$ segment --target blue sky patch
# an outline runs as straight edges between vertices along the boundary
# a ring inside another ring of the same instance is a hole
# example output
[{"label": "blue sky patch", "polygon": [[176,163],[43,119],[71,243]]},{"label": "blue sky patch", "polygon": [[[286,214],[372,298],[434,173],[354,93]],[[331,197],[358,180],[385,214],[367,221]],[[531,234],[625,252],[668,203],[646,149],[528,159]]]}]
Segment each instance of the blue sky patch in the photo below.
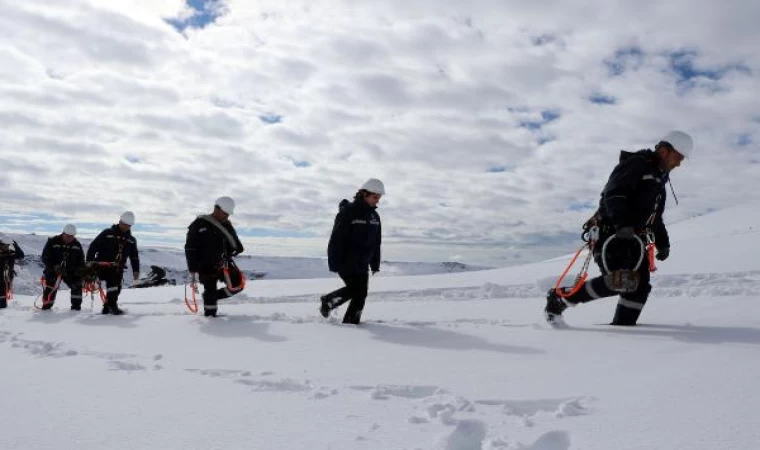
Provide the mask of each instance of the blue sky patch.
[{"label": "blue sky patch", "polygon": [[741,146],[748,146],[752,144],[753,142],[752,135],[747,133],[738,136],[736,140],[736,145]]},{"label": "blue sky patch", "polygon": [[554,121],[560,118],[561,116],[559,112],[554,110],[545,110],[541,112],[541,120],[528,120],[520,122],[520,126],[532,130],[539,130],[544,125]]},{"label": "blue sky patch", "polygon": [[183,32],[188,28],[196,28],[200,29],[204,28],[215,21],[216,19],[224,14],[224,4],[222,0],[186,0],[187,6],[192,10],[192,14],[183,18],[165,18],[164,21],[171,25],[179,32]]},{"label": "blue sky patch", "polygon": [[[669,67],[670,71],[676,76],[677,83],[683,86],[692,87],[695,79],[705,79],[711,81],[718,81],[728,73],[734,71],[742,73],[751,77],[752,71],[748,66],[741,64],[728,64],[720,66],[706,67],[699,65],[697,59],[699,55],[698,51],[694,50],[680,50],[667,54]],[[716,86],[716,91],[720,88]]]},{"label": "blue sky patch", "polygon": [[632,46],[626,48],[618,49],[612,57],[604,61],[610,76],[617,76],[622,74],[629,70],[638,68],[643,62],[645,54],[641,48],[636,46]]},{"label": "blue sky patch", "polygon": [[613,105],[617,103],[617,101],[614,97],[599,93],[594,93],[589,97],[589,101],[595,104],[608,105]]},{"label": "blue sky patch", "polygon": [[568,206],[568,210],[573,211],[582,211],[591,210],[595,208],[595,205],[590,202],[573,202]]},{"label": "blue sky patch", "polygon": [[259,118],[263,123],[268,124],[277,124],[282,122],[284,116],[272,114],[267,114],[269,115],[263,115],[259,116]]}]

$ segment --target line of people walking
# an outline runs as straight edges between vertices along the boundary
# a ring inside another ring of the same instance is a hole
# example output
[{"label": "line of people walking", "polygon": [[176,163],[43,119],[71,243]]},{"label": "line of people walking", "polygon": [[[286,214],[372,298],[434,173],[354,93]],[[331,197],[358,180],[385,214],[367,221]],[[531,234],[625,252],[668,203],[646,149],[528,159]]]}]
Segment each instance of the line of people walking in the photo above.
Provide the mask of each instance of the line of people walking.
[{"label": "line of people walking", "polygon": [[[594,249],[593,255],[603,275],[585,282],[581,289],[569,292],[560,288],[550,290],[546,298],[545,316],[550,323],[559,323],[566,308],[609,296],[620,295],[612,325],[636,325],[651,290],[650,279],[650,261],[644,257],[643,239],[656,244],[657,259],[664,260],[670,256],[670,240],[662,216],[665,210],[666,188],[671,171],[678,167],[693,149],[692,137],[682,131],[671,131],[657,143],[654,150],[623,151],[602,192],[598,210],[584,227],[598,229],[598,241],[606,244]],[[43,251],[44,275],[43,309],[50,309],[54,304],[58,287],[62,281],[71,288],[71,310],[81,310],[83,280],[93,278],[106,283],[106,300],[101,313],[117,315],[124,314],[118,305],[124,272],[129,261],[135,279],[139,278],[140,267],[137,241],[131,232],[136,217],[130,210],[121,215],[118,223],[104,230],[92,241],[85,256],[82,246],[76,238],[76,227],[68,224],[61,234],[48,240]],[[366,181],[357,191],[352,201],[341,200],[327,248],[329,270],[338,274],[346,286],[320,297],[319,311],[325,318],[338,307],[349,302],[342,322],[352,324],[360,324],[368,292],[369,275],[380,271],[382,235],[381,221],[376,209],[386,190],[382,181],[373,178]],[[199,216],[189,225],[184,249],[192,286],[202,284],[204,315],[212,318],[218,316],[218,301],[238,294],[245,288],[245,276],[232,259],[242,253],[244,248],[230,219],[235,209],[234,199],[225,196],[217,199],[211,213]],[[0,235],[0,308],[6,307],[16,261],[24,256],[16,241]]]}]

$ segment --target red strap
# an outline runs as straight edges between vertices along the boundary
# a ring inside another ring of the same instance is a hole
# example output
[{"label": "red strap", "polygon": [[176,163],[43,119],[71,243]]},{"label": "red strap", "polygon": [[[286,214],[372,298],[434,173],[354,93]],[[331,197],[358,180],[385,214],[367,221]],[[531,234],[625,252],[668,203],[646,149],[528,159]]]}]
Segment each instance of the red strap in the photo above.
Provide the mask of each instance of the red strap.
[{"label": "red strap", "polygon": [[655,251],[656,247],[654,243],[651,243],[647,245],[647,250],[649,262],[649,268],[650,272],[654,272],[658,270],[657,269],[655,262]]}]

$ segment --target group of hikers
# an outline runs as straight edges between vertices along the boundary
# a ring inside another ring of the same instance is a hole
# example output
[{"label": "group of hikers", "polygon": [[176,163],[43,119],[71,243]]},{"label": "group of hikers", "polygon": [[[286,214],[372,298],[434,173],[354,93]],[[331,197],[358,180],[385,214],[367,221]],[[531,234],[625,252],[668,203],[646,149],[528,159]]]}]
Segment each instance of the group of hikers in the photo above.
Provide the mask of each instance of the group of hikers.
[{"label": "group of hikers", "polygon": [[[571,289],[559,286],[548,291],[544,313],[549,324],[563,324],[562,315],[566,308],[602,298],[620,295],[611,325],[631,326],[636,324],[650,293],[650,259],[645,256],[645,241],[656,249],[656,259],[666,260],[670,253],[670,242],[663,218],[669,174],[693,151],[693,139],[682,131],[671,131],[656,144],[654,150],[647,149],[634,152],[623,151],[602,192],[598,210],[584,226],[584,237],[600,245],[590,245],[589,249],[602,274]],[[92,241],[85,255],[82,245],[76,238],[76,226],[67,224],[61,234],[48,239],[41,256],[44,267],[43,277],[42,310],[52,309],[60,283],[65,283],[71,289],[71,310],[81,310],[83,286],[86,282],[106,283],[102,314],[120,315],[125,312],[117,305],[128,261],[135,280],[139,279],[140,267],[137,242],[130,230],[135,223],[134,212],[123,212],[117,223],[104,230]],[[329,270],[338,274],[346,286],[320,297],[319,311],[324,318],[344,303],[350,302],[343,317],[343,323],[359,324],[367,297],[369,274],[380,271],[381,251],[381,221],[376,209],[385,192],[384,183],[374,178],[365,182],[357,191],[352,201],[344,200],[340,202],[327,249]],[[230,220],[235,208],[234,199],[225,196],[217,199],[210,214],[199,216],[189,225],[184,249],[192,287],[202,284],[204,316],[217,317],[218,301],[241,292],[245,285],[245,276],[232,259],[243,252],[244,248]],[[17,242],[5,235],[0,235],[0,308],[6,308],[14,274],[14,263],[25,256]]]}]

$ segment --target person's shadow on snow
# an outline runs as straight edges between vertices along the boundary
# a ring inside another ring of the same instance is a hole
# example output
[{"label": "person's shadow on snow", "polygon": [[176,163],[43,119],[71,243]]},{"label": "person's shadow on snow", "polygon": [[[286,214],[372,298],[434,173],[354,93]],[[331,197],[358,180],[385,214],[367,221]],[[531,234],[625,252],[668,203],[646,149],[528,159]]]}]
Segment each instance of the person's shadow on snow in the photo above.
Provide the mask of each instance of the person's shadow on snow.
[{"label": "person's shadow on snow", "polygon": [[80,313],[68,311],[52,310],[40,311],[34,310],[29,320],[30,322],[51,323],[49,324],[62,322],[68,320],[76,319]]},{"label": "person's shadow on snow", "polygon": [[266,342],[283,342],[288,340],[286,337],[272,334],[269,331],[271,323],[256,321],[255,318],[248,316],[223,316],[214,318],[202,318],[204,322],[199,329],[204,333],[217,337],[228,338],[252,338]]},{"label": "person's shadow on snow", "polygon": [[137,327],[137,322],[141,317],[137,315],[131,314],[127,311],[124,315],[117,316],[109,315],[104,315],[97,312],[84,312],[84,311],[75,317],[76,322],[83,325],[94,326],[108,326],[126,328],[133,328]]},{"label": "person's shadow on snow", "polygon": [[743,343],[747,344],[760,345],[760,328],[722,326],[680,325],[656,324],[640,324],[635,327],[578,328],[578,330],[603,333],[654,336],[669,338],[679,341],[692,343],[705,344]]},{"label": "person's shadow on snow", "polygon": [[479,337],[425,325],[401,326],[394,326],[386,324],[366,323],[358,328],[367,330],[373,334],[375,339],[385,342],[394,344],[444,350],[478,350],[517,354],[544,354],[543,350],[530,347],[509,345],[493,343]]}]

